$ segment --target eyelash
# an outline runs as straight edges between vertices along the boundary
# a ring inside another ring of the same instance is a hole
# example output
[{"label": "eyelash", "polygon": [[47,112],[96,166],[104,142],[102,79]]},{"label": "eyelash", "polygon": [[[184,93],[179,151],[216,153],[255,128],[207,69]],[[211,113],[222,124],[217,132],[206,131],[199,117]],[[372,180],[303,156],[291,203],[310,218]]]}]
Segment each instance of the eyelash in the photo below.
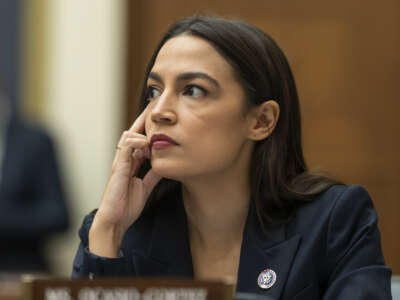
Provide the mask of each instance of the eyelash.
[{"label": "eyelash", "polygon": [[204,97],[208,95],[208,91],[205,89],[197,85],[191,84],[192,85],[187,85],[184,90],[184,93],[188,92],[191,89],[196,88],[200,90],[203,94],[202,96]]},{"label": "eyelash", "polygon": [[[207,96],[209,92],[204,88],[200,86],[192,84],[185,86],[183,94],[187,94],[191,89],[195,88],[200,90],[203,94],[201,97],[203,97]],[[152,91],[156,90],[156,91],[160,92],[160,91],[157,87],[153,86],[148,86],[146,92],[146,98],[149,102],[150,101],[154,98],[151,96]],[[198,98],[200,98],[198,97],[191,96],[191,97]]]},{"label": "eyelash", "polygon": [[146,99],[147,101],[151,101],[152,97],[151,98],[151,93],[153,90],[157,90],[158,92],[158,88],[157,88],[154,86],[148,86],[146,92]]}]

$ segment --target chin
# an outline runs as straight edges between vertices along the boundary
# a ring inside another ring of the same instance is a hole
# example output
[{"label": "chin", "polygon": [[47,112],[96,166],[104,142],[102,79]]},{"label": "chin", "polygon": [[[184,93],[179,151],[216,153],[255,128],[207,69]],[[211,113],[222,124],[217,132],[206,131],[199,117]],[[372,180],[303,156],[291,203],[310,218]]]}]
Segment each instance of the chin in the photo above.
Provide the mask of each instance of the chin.
[{"label": "chin", "polygon": [[175,163],[163,161],[152,161],[152,170],[158,175],[164,178],[175,180],[179,180],[189,175],[190,174],[187,174],[188,167],[184,167]]}]

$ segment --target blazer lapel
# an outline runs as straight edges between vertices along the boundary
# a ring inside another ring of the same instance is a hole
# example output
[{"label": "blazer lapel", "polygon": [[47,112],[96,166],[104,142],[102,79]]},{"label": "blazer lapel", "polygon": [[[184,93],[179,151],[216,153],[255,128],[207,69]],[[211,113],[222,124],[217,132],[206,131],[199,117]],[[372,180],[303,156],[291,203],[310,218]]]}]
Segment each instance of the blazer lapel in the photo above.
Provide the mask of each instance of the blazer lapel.
[{"label": "blazer lapel", "polygon": [[[297,235],[288,238],[286,236],[286,230],[285,226],[275,227],[267,227],[267,235],[263,232],[258,220],[254,205],[251,204],[248,217],[244,231],[238,275],[237,291],[266,295],[275,299],[279,299],[283,291],[293,261],[301,240],[301,236]],[[258,286],[258,277],[265,269],[272,269],[276,274],[276,282],[268,289],[263,289]]]},{"label": "blazer lapel", "polygon": [[133,250],[132,253],[132,262],[134,266],[135,272],[136,274],[140,274],[140,276],[163,276],[163,274],[166,274],[166,269],[167,271],[168,266],[165,262],[159,261],[149,256],[143,254],[141,251]]},{"label": "blazer lapel", "polygon": [[[287,238],[285,226],[267,228],[267,235],[263,232],[259,223],[254,205],[251,202],[243,236],[238,274],[237,291],[259,294],[269,296],[275,299],[279,299],[283,292],[288,275],[301,241],[301,236],[297,235]],[[133,252],[133,261],[136,272],[142,276],[152,276],[193,277],[193,269],[189,241],[186,215],[180,193],[173,199],[168,199],[168,203],[159,215],[155,217],[153,226],[145,236],[143,242],[138,243]],[[264,269],[272,269],[276,274],[276,283],[268,289],[259,288],[257,280],[259,275]]]},{"label": "blazer lapel", "polygon": [[193,268],[188,236],[186,216],[180,194],[178,192],[175,199],[168,199],[168,208],[166,204],[164,209],[160,209],[161,213],[155,218],[153,229],[149,237],[150,243],[144,243],[148,245],[147,249],[138,249],[133,251],[133,262],[137,273],[143,275],[156,276],[193,277]]}]

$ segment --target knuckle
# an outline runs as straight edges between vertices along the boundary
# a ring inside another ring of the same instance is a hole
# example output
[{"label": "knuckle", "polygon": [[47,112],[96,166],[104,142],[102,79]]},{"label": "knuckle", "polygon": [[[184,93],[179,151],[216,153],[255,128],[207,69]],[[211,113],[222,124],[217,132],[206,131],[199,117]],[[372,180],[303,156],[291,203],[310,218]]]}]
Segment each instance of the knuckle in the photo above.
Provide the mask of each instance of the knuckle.
[{"label": "knuckle", "polygon": [[125,142],[126,146],[137,147],[141,147],[145,146],[146,142],[145,140],[137,138],[138,137],[130,137],[125,140]]},{"label": "knuckle", "polygon": [[138,137],[145,137],[143,134],[135,132],[132,132],[131,134]]},{"label": "knuckle", "polygon": [[124,142],[124,145],[127,147],[131,146],[132,148],[132,143],[134,143],[134,139],[130,138],[126,138]]},{"label": "knuckle", "polygon": [[143,134],[141,134],[134,132],[130,132],[130,137],[132,137],[140,139],[146,139],[146,135],[145,137]]}]

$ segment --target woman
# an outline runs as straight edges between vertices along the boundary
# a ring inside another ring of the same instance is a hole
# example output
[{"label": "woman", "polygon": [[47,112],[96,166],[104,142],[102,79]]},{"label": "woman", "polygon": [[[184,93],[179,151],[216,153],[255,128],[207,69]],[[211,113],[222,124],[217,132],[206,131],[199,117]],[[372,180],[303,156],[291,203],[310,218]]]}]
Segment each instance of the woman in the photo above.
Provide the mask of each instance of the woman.
[{"label": "woman", "polygon": [[327,178],[311,174],[307,169],[302,153],[299,104],[294,80],[285,56],[271,38],[253,26],[241,22],[200,16],[182,19],[169,29],[154,52],[147,69],[141,99],[142,112],[129,130],[124,132],[118,144],[110,178],[98,210],[87,216],[80,231],[81,243],[74,264],[73,277],[134,275],[141,276],[186,276],[204,279],[234,278],[238,291],[263,294],[282,299],[390,299],[390,269],[384,265],[377,222],[377,216],[367,192],[362,187],[347,187]]}]

